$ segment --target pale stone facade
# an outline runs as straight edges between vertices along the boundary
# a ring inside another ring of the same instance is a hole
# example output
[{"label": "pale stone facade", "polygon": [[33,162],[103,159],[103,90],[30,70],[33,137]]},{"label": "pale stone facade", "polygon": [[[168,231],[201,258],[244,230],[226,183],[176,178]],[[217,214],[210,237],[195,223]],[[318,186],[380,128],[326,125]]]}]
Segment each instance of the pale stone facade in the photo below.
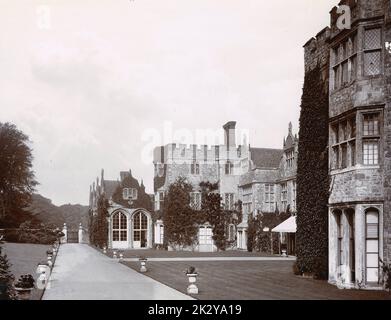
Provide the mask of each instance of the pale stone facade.
[{"label": "pale stone facade", "polygon": [[[247,249],[247,240],[248,216],[259,214],[263,212],[279,212],[288,210],[295,213],[296,201],[295,182],[296,178],[298,138],[292,133],[292,127],[290,123],[288,135],[284,142],[284,149],[270,149],[252,148],[247,145],[236,145],[235,132],[235,122],[229,122],[224,126],[225,134],[225,144],[217,146],[204,146],[171,144],[156,148],[154,152],[155,182],[154,186],[155,190],[155,211],[162,210],[164,195],[167,191],[169,186],[179,177],[185,177],[193,187],[193,193],[198,193],[200,197],[192,195],[196,207],[200,207],[201,201],[199,183],[207,181],[219,184],[219,191],[222,197],[222,205],[228,209],[234,209],[234,204],[241,200],[243,209],[243,222],[238,225],[233,236],[229,231],[227,236],[231,238],[236,236],[236,243],[234,247],[240,249]],[[199,243],[191,249],[205,251],[215,251],[216,248],[211,240],[212,235],[210,226],[201,226],[199,233]]]},{"label": "pale stone facade", "polygon": [[254,217],[261,214],[266,213],[290,212],[295,215],[296,209],[296,180],[298,149],[298,137],[292,133],[292,124],[289,124],[288,136],[283,142],[283,149],[270,149],[250,148],[250,153],[249,170],[240,176],[239,193],[239,197],[243,205],[243,222],[238,226],[237,245],[239,249],[247,249],[246,237],[246,233],[248,226],[248,216],[251,215]]},{"label": "pale stone facade", "polygon": [[337,28],[338,15],[336,6],[331,12],[331,27],[325,29],[305,45],[305,56],[306,70],[312,70],[318,63],[329,75],[329,94],[329,159],[330,185],[329,208],[329,282],[347,287],[366,288],[382,288],[382,278],[379,259],[389,261],[391,257],[390,221],[391,209],[391,192],[390,183],[391,161],[391,128],[390,123],[391,105],[390,101],[391,65],[391,54],[385,50],[385,43],[391,41],[390,14],[390,1],[376,0],[361,0],[357,1],[341,1],[340,5],[347,5],[351,7],[352,28],[341,30]]}]

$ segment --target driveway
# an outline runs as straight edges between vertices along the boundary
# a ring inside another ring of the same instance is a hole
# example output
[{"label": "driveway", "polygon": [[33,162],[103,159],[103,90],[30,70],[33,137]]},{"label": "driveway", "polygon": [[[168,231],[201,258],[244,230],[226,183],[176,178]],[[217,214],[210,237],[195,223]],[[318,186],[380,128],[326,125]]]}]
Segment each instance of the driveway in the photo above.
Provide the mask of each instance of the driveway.
[{"label": "driveway", "polygon": [[143,275],[125,266],[93,249],[89,246],[84,244],[64,244],[60,248],[53,271],[51,275],[49,286],[44,293],[43,300],[188,300],[192,298],[157,281]]}]

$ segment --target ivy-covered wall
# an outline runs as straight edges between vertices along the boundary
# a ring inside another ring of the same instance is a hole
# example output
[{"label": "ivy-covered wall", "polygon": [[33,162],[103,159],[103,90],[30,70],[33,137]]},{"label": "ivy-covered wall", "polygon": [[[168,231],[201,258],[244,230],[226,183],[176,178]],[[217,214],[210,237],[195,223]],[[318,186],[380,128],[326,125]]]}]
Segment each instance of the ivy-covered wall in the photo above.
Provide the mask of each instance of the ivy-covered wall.
[{"label": "ivy-covered wall", "polygon": [[[310,68],[306,69],[301,106],[299,140],[299,148],[297,180],[297,249],[297,266],[300,272],[312,273],[315,277],[324,279],[328,278],[328,208],[329,186],[328,163],[328,72],[328,65],[320,65],[319,52],[316,47],[316,39],[312,45],[310,57],[306,56],[306,62],[317,60],[318,64]],[[315,59],[310,60],[311,56]]]}]

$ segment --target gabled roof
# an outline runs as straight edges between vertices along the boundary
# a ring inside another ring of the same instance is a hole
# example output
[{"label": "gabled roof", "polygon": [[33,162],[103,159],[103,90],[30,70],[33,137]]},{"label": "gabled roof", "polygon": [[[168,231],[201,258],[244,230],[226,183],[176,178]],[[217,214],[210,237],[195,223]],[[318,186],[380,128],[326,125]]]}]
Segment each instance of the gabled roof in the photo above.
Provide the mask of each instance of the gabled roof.
[{"label": "gabled roof", "polygon": [[288,150],[293,148],[298,142],[298,140],[297,135],[294,135],[293,132],[292,128],[292,124],[290,121],[288,129],[288,135],[286,139],[284,137],[284,142],[283,144],[284,150]]},{"label": "gabled roof", "polygon": [[107,199],[110,199],[113,195],[119,185],[120,185],[119,181],[111,180],[105,180],[103,181],[104,191]]},{"label": "gabled roof", "polygon": [[256,168],[277,168],[279,167],[281,158],[283,154],[283,150],[279,149],[257,148],[250,148],[251,155],[251,159],[253,163]]},{"label": "gabled roof", "polygon": [[292,135],[290,133],[286,139],[284,145],[284,150],[287,150],[293,148],[297,142],[298,139]]}]

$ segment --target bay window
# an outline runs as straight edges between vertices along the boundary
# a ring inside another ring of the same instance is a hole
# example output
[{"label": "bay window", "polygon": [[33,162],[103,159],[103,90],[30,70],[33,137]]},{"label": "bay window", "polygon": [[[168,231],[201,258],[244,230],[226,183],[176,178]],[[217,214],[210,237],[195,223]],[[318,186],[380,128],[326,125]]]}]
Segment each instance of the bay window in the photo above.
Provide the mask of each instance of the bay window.
[{"label": "bay window", "polygon": [[[361,111],[355,112],[331,123],[330,130],[330,166],[331,170],[345,169],[353,167],[358,163],[365,166],[379,165],[381,160],[380,156],[382,113],[380,110],[373,110],[369,111]],[[357,132],[357,124],[361,130]],[[358,150],[357,146],[361,149]]]},{"label": "bay window", "polygon": [[380,113],[367,113],[363,115],[363,165],[379,165],[379,153],[380,131],[380,127],[379,123]]}]

